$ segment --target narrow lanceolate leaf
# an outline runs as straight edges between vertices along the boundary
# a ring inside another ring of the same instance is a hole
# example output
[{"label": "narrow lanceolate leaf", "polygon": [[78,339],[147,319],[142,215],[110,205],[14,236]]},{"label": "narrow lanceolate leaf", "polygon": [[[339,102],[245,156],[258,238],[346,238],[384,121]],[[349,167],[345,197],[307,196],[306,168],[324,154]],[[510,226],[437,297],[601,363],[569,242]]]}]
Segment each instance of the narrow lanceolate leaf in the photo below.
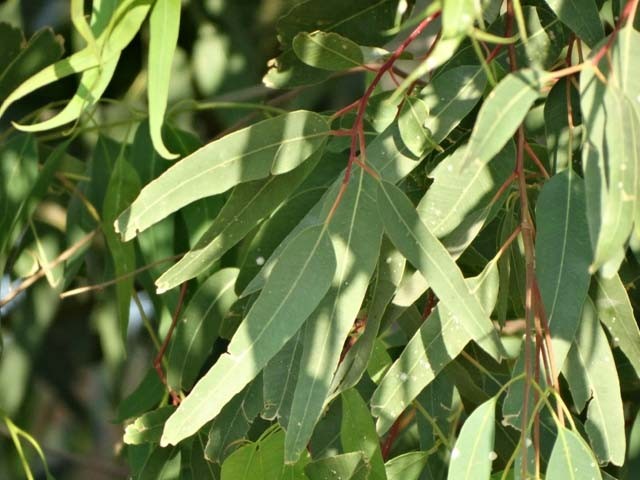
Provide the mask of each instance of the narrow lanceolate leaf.
[{"label": "narrow lanceolate leaf", "polygon": [[191,389],[218,336],[218,330],[223,318],[237,298],[233,288],[238,274],[238,269],[228,268],[217,272],[206,280],[198,289],[180,316],[168,356],[167,377],[167,384],[176,391]]},{"label": "narrow lanceolate leaf", "polygon": [[225,253],[246,236],[263,219],[279,206],[309,174],[319,159],[320,150],[314,154],[315,159],[310,159],[300,167],[288,173],[238,185],[232,192],[224,206],[211,225],[194,246],[181,260],[163,274],[156,282],[159,294],[166,291],[185,281],[195,277],[207,269]]},{"label": "narrow lanceolate leaf", "polygon": [[465,35],[472,26],[474,21],[482,16],[477,10],[478,3],[473,0],[443,0],[442,5],[442,34],[443,38],[453,38],[461,35]]},{"label": "narrow lanceolate leaf", "polygon": [[[436,377],[448,363],[452,361],[473,337],[465,327],[465,322],[461,321],[440,303],[411,339],[399,357],[388,370],[380,382],[371,399],[371,410],[373,415],[378,417],[377,429],[380,434],[386,432],[401,413]],[[479,297],[485,312],[491,312],[497,299],[499,279],[495,261],[491,262],[480,276],[467,280],[467,288]]]},{"label": "narrow lanceolate leaf", "polygon": [[278,353],[266,366],[263,372],[263,392],[264,404],[261,416],[267,420],[273,420],[277,418],[279,424],[286,429],[288,425],[292,401],[299,373],[303,346],[304,328],[294,335]]},{"label": "narrow lanceolate leaf", "polygon": [[387,480],[384,463],[380,448],[380,442],[366,404],[356,389],[351,389],[344,392],[342,398],[341,442],[345,452],[363,452],[368,461],[371,465],[371,472],[369,478],[372,480]]},{"label": "narrow lanceolate leaf", "polygon": [[495,414],[497,398],[493,397],[475,409],[463,425],[450,457],[450,465],[447,476],[448,480],[469,480],[479,478],[489,478],[494,457],[493,449],[495,434]]},{"label": "narrow lanceolate leaf", "polygon": [[214,366],[205,374],[167,422],[161,441],[163,445],[174,444],[194,433],[207,422],[216,416],[225,405],[253,379],[296,332],[320,301],[330,286],[336,267],[335,254],[327,232],[322,225],[305,229],[290,243],[275,267],[260,295],[238,328],[228,347],[228,353],[221,356]]},{"label": "narrow lanceolate leaf", "polygon": [[627,291],[618,275],[609,278],[599,275],[594,276],[595,284],[591,296],[598,312],[598,317],[608,330],[614,343],[625,355],[640,378],[640,331],[637,324]]},{"label": "narrow lanceolate leaf", "polygon": [[148,96],[150,133],[155,150],[162,156],[170,159],[179,156],[168,151],[162,139],[162,126],[168,98],[172,62],[177,43],[180,22],[181,0],[156,0],[150,13],[150,30],[147,92]]},{"label": "narrow lanceolate leaf", "polygon": [[[382,228],[372,194],[375,190],[375,181],[364,170],[357,168],[345,193],[329,224],[329,231],[336,255],[337,266],[330,290],[309,318],[305,329],[303,355],[300,363],[302,370],[299,374],[293,399],[285,444],[285,458],[287,462],[295,462],[310,440],[315,425],[322,413],[334,373],[338,365],[345,341],[358,314],[379,256]],[[325,205],[330,208],[337,194],[337,187],[328,197]]]},{"label": "narrow lanceolate leaf", "polygon": [[613,70],[616,73],[611,77],[614,83],[634,105],[638,115],[640,115],[640,101],[637,100],[640,95],[640,70],[639,55],[638,51],[635,47],[640,41],[640,32],[635,28],[632,21],[627,21],[625,27],[620,30],[614,41],[611,51],[611,58]]},{"label": "narrow lanceolate leaf", "polygon": [[550,457],[546,472],[546,480],[582,480],[587,479],[600,480],[602,479],[596,459],[586,443],[577,433],[559,425],[558,427],[557,438]]},{"label": "narrow lanceolate leaf", "polygon": [[424,126],[429,116],[429,111],[424,101],[419,98],[410,96],[406,98],[402,105],[398,119],[398,125],[401,136],[405,144],[414,155],[420,156],[429,148],[442,150],[432,137],[432,133]]},{"label": "narrow lanceolate leaf", "polygon": [[[557,173],[568,168],[572,165],[573,150],[579,145],[578,131],[575,126],[582,123],[580,115],[579,104],[580,99],[576,88],[570,82],[560,81],[553,86],[547,97],[544,107],[544,117],[546,133],[546,143],[549,154],[549,162],[552,170]],[[569,125],[568,117],[570,112],[567,107],[571,107],[571,119],[574,125]],[[569,94],[569,105],[567,98]]]},{"label": "narrow lanceolate leaf", "polygon": [[305,64],[325,70],[338,71],[360,66],[364,63],[363,53],[358,44],[347,38],[333,32],[327,32],[317,31],[312,33],[302,32],[294,37],[292,45],[295,53]]},{"label": "narrow lanceolate leaf", "polygon": [[454,258],[461,254],[477,235],[489,216],[494,203],[494,196],[513,171],[516,153],[514,143],[509,141],[502,150],[489,162],[481,167],[462,169],[465,148],[461,147],[440,162],[430,174],[433,182],[416,208],[419,216],[435,236],[439,238]]},{"label": "narrow lanceolate leaf", "polygon": [[444,306],[463,324],[463,328],[470,333],[474,340],[489,339],[483,346],[494,358],[500,358],[503,349],[489,316],[483,309],[479,301],[470,291],[459,268],[445,248],[422,221],[410,201],[403,192],[392,184],[382,181],[379,186],[377,198],[380,214],[387,234],[396,246],[415,267],[419,269]]},{"label": "narrow lanceolate leaf", "polygon": [[205,453],[207,460],[211,462],[220,463],[233,452],[234,448],[240,446],[239,440],[245,438],[254,420],[262,408],[263,400],[262,393],[263,383],[260,376],[230,401],[213,421],[209,430]]},{"label": "narrow lanceolate leaf", "polygon": [[565,24],[582,40],[590,47],[594,47],[604,36],[604,31],[597,5],[595,0],[546,0],[546,2],[561,21]]},{"label": "narrow lanceolate leaf", "polygon": [[462,164],[466,168],[478,168],[485,164],[499,152],[513,135],[532,105],[540,94],[540,72],[533,70],[521,70],[510,74],[501,81],[487,97],[480,110],[472,132]]},{"label": "narrow lanceolate leaf", "polygon": [[626,450],[625,433],[625,422],[619,382],[613,355],[607,338],[598,320],[596,310],[590,299],[585,304],[579,330],[568,356],[564,369],[564,374],[568,382],[571,393],[577,408],[580,412],[588,402],[587,418],[585,427],[595,454],[601,463],[623,464]]},{"label": "narrow lanceolate leaf", "polygon": [[180,473],[181,457],[181,451],[175,446],[170,448],[156,448],[152,450],[142,466],[136,478],[139,480],[174,480],[179,477]]},{"label": "narrow lanceolate leaf", "polygon": [[536,205],[537,232],[536,239],[536,273],[548,323],[550,328],[557,371],[561,369],[579,324],[582,309],[590,284],[589,261],[591,254],[591,245],[589,240],[586,205],[584,199],[584,183],[580,177],[569,169],[556,175],[544,184]]},{"label": "narrow lanceolate leaf", "polygon": [[418,480],[429,458],[429,453],[424,451],[416,451],[407,453],[394,457],[385,464],[386,473],[388,480]]},{"label": "narrow lanceolate leaf", "polygon": [[122,234],[123,240],[129,240],[145,229],[161,220],[182,207],[199,199],[221,193],[240,183],[265,178],[271,174],[280,174],[288,172],[309,158],[326,140],[329,127],[325,117],[309,111],[297,111],[263,121],[210,143],[183,159],[145,187],[132,205],[116,221],[116,231]]},{"label": "narrow lanceolate leaf", "polygon": [[451,132],[467,115],[474,107],[482,97],[486,84],[486,77],[481,67],[464,65],[444,70],[439,74],[423,88],[419,95],[425,103],[430,114],[424,125],[432,134],[434,140],[440,144]]}]

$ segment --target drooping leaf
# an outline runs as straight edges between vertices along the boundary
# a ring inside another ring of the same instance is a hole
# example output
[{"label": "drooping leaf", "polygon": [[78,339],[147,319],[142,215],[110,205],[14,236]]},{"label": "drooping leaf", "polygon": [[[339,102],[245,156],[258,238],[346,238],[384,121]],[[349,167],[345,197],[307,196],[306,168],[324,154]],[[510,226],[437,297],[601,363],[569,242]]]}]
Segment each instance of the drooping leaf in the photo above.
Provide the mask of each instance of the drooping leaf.
[{"label": "drooping leaf", "polygon": [[234,451],[234,447],[240,446],[240,440],[246,437],[251,426],[262,407],[263,403],[262,391],[263,387],[262,377],[258,377],[223,408],[220,413],[213,421],[209,430],[207,443],[205,449],[205,455],[208,461],[220,463]]},{"label": "drooping leaf", "polygon": [[159,293],[166,291],[202,273],[253,229],[257,223],[276,209],[310,173],[320,159],[320,155],[314,154],[315,159],[310,159],[298,168],[285,174],[254,181],[239,185],[234,189],[223,207],[209,228],[205,231],[196,244],[187,254],[156,281]]},{"label": "drooping leaf", "polygon": [[463,328],[471,334],[471,338],[477,341],[485,339],[483,346],[494,358],[499,358],[503,349],[489,316],[483,309],[479,301],[470,291],[459,268],[444,247],[422,221],[409,200],[404,193],[392,184],[382,181],[379,186],[377,199],[380,213],[387,234],[395,245],[405,256],[409,262],[416,266],[427,280],[443,305],[463,324]]},{"label": "drooping leaf", "polygon": [[180,476],[181,453],[179,449],[174,446],[169,448],[155,448],[147,458],[138,474],[137,479],[142,480],[178,480]]},{"label": "drooping leaf", "polygon": [[296,55],[306,64],[321,69],[333,71],[345,70],[351,68],[361,66],[364,61],[363,53],[358,44],[349,39],[334,32],[329,33],[317,31],[312,33],[302,32],[295,36],[292,43],[292,47]]},{"label": "drooping leaf", "polygon": [[582,179],[569,169],[556,175],[544,184],[536,205],[537,232],[536,237],[536,274],[540,287],[540,292],[551,334],[554,359],[557,371],[561,369],[579,325],[582,308],[589,288],[590,278],[588,262],[591,255],[591,246],[588,235],[587,212],[584,196],[584,185]]},{"label": "drooping leaf", "polygon": [[220,466],[206,460],[204,452],[205,441],[203,433],[199,432],[187,450],[185,444],[182,449],[181,480],[220,480]]},{"label": "drooping leaf", "polygon": [[562,426],[558,426],[557,438],[546,471],[546,479],[551,480],[581,480],[587,478],[597,480],[602,479],[595,457],[583,439],[577,433]]},{"label": "drooping leaf", "polygon": [[[353,173],[353,177],[329,223],[329,231],[336,255],[337,265],[331,288],[310,317],[305,328],[303,352],[300,365],[304,373],[298,375],[285,442],[285,459],[289,462],[295,461],[310,439],[315,425],[322,412],[323,406],[328,395],[333,375],[339,363],[344,343],[353,325],[365,295],[379,255],[382,229],[375,204],[372,199],[376,187],[375,182],[364,170],[358,167]],[[337,195],[336,187],[325,203],[327,209],[331,208]]]},{"label": "drooping leaf", "polygon": [[467,480],[475,478],[489,478],[491,471],[493,459],[492,453],[494,449],[496,397],[492,397],[474,410],[464,423],[451,453],[447,480]]},{"label": "drooping leaf", "polygon": [[[578,92],[569,81],[559,81],[550,91],[544,106],[544,114],[546,133],[546,142],[550,155],[549,162],[553,171],[557,173],[571,167],[573,151],[579,143],[578,130],[574,127],[581,124]],[[569,111],[567,106],[571,107],[573,127],[568,124]]]},{"label": "drooping leaf", "polygon": [[193,385],[206,359],[210,353],[218,333],[219,326],[223,318],[237,298],[233,288],[237,278],[238,270],[234,268],[221,269],[206,280],[195,293],[180,316],[168,355],[167,376],[167,384],[175,390],[189,390]]},{"label": "drooping leaf", "polygon": [[180,23],[181,0],[156,0],[151,10],[149,24],[150,30],[147,92],[148,96],[150,132],[155,150],[163,157],[170,159],[178,156],[167,149],[162,138],[162,125],[168,97],[173,54],[176,48]]},{"label": "drooping leaf", "polygon": [[[380,382],[371,399],[371,410],[373,415],[377,417],[377,429],[379,433],[386,432],[401,413],[418,395],[424,388],[432,382],[445,366],[455,358],[472,338],[470,331],[465,327],[466,323],[458,319],[444,303],[440,303],[432,312],[409,342],[393,365],[388,370]],[[496,303],[498,282],[496,265],[493,261],[480,276],[466,281],[465,289],[478,296],[482,303],[483,311],[490,312]],[[477,340],[488,341],[484,337]]]},{"label": "drooping leaf", "polygon": [[625,464],[621,478],[623,480],[631,480],[640,467],[640,412],[636,414],[636,417],[630,430],[627,453]]},{"label": "drooping leaf", "polygon": [[161,400],[166,391],[165,387],[162,383],[155,369],[150,368],[134,391],[119,403],[116,417],[116,421],[120,422],[139,415],[155,407]]},{"label": "drooping leaf", "polygon": [[495,87],[481,107],[472,132],[462,164],[466,168],[479,169],[499,152],[513,135],[529,110],[540,94],[540,71],[523,69],[508,75]]},{"label": "drooping leaf", "polygon": [[608,278],[601,275],[594,275],[594,290],[591,296],[595,304],[600,320],[608,330],[614,342],[626,356],[636,372],[640,377],[640,333],[626,289],[618,275]]},{"label": "drooping leaf", "polygon": [[443,0],[442,5],[442,35],[444,39],[458,37],[466,34],[468,30],[472,27],[475,20],[481,16],[477,8],[478,4],[472,0]]},{"label": "drooping leaf", "polygon": [[574,33],[590,47],[594,47],[604,36],[604,31],[596,2],[592,0],[544,0],[563,23],[567,25]]},{"label": "drooping leaf", "polygon": [[587,418],[585,427],[595,454],[601,463],[623,464],[626,450],[625,433],[625,422],[619,381],[613,356],[606,336],[598,320],[596,310],[591,300],[586,300],[578,332],[567,357],[564,373],[578,410],[583,410],[588,402]]},{"label": "drooping leaf", "polygon": [[180,161],[144,188],[136,200],[116,221],[116,231],[122,234],[123,240],[128,240],[182,207],[198,199],[224,192],[239,183],[265,178],[271,174],[283,174],[299,165],[325,143],[329,127],[324,117],[313,112],[297,111],[263,121],[210,143]]},{"label": "drooping leaf", "polygon": [[[335,254],[324,226],[307,228],[291,243],[271,274],[264,289],[241,324],[228,347],[228,353],[221,356],[216,363],[198,382],[166,424],[161,444],[174,444],[189,436],[218,414],[224,405],[250,382],[297,331],[328,290],[335,271]],[[222,383],[226,384],[224,389],[216,388]]]},{"label": "drooping leaf", "polygon": [[387,478],[383,459],[380,448],[380,443],[372,420],[367,407],[363,399],[355,389],[351,389],[342,393],[341,441],[345,452],[361,452],[364,454],[371,466],[370,479],[386,480]]}]

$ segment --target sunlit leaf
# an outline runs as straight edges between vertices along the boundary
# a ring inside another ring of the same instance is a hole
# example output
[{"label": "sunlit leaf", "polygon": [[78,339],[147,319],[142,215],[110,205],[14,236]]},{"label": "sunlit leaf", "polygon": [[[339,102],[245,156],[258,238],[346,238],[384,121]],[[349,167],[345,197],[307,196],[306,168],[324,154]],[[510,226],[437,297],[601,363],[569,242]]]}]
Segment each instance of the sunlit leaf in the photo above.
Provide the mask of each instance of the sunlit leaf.
[{"label": "sunlit leaf", "polygon": [[429,112],[425,102],[419,98],[410,96],[406,98],[402,105],[398,119],[398,125],[401,136],[404,142],[412,153],[417,156],[421,156],[428,147],[442,150],[437,144],[432,137],[432,133],[426,128],[425,124],[429,116]]},{"label": "sunlit leaf", "polygon": [[131,424],[126,427],[123,440],[125,443],[134,445],[144,443],[158,443],[166,420],[176,409],[172,406],[165,406],[147,413],[138,418]]},{"label": "sunlit leaf", "polygon": [[311,33],[301,32],[293,39],[292,47],[297,56],[306,64],[310,66],[327,70],[336,71],[343,70],[359,66],[364,62],[363,54],[358,44],[336,33],[328,33],[320,31]]},{"label": "sunlit leaf", "polygon": [[559,425],[557,437],[546,471],[546,479],[551,480],[580,480],[587,479],[601,480],[601,475],[595,457],[583,439],[577,433]]},{"label": "sunlit leaf", "polygon": [[[227,349],[229,353],[221,356],[213,367],[205,374],[167,422],[161,444],[174,444],[196,432],[199,428],[218,414],[224,405],[253,379],[296,332],[318,304],[330,286],[335,270],[335,254],[327,233],[323,226],[307,228],[291,243],[271,274],[264,289],[239,327]],[[226,384],[224,389],[215,388],[222,383]]]},{"label": "sunlit leaf", "polygon": [[388,480],[417,480],[422,472],[430,455],[426,452],[418,451],[403,454],[393,458],[385,464],[386,473]]}]

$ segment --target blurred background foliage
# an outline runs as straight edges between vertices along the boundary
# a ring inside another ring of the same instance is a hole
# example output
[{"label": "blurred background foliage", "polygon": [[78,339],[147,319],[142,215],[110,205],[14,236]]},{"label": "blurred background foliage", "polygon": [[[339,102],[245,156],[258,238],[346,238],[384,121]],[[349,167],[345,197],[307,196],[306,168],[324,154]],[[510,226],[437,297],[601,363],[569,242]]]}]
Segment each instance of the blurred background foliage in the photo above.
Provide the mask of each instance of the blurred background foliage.
[{"label": "blurred background foliage", "polygon": [[[128,473],[117,406],[150,370],[155,349],[137,303],[131,303],[126,356],[119,340],[114,286],[60,300],[59,293],[70,288],[71,281],[90,286],[115,278],[105,239],[98,235],[90,245],[79,250],[82,255],[64,266],[48,270],[47,276],[0,309],[3,339],[3,355],[0,364],[0,409],[16,424],[35,437],[44,450],[52,474],[59,479],[99,479],[126,478]],[[268,89],[261,83],[270,59],[279,54],[275,23],[279,15],[298,2],[293,0],[184,0],[178,46],[174,59],[168,111],[169,144],[180,144],[175,148],[188,151],[228,130],[265,118],[264,112],[233,108],[233,102],[267,102],[286,109],[303,108],[319,111],[340,108],[357,98],[363,83],[362,74],[340,75],[320,85],[280,92]],[[148,136],[145,96],[148,31],[147,25],[125,49],[103,98],[73,133],[73,140],[62,159],[64,175],[57,176],[32,220],[20,228],[19,238],[6,258],[0,298],[4,298],[20,278],[29,278],[46,259],[52,260],[93,228],[86,204],[102,201],[109,178],[109,156],[128,140],[136,166],[159,163],[162,170],[171,164],[154,155]],[[0,21],[15,27],[0,32],[4,40],[19,29],[23,32],[21,73],[11,72],[18,79],[24,79],[46,65],[79,49],[84,43],[70,23],[69,0],[5,0],[0,3]],[[0,144],[6,144],[12,120],[33,120],[33,111],[45,119],[76,92],[79,76],[70,76],[40,89],[14,105],[0,121]],[[220,197],[198,203],[191,211],[192,221],[175,226],[176,251],[186,251],[224,201]],[[22,478],[22,469],[7,427],[0,426],[0,479]],[[164,302],[142,293],[136,299],[162,335],[171,317],[167,305],[175,305],[177,293]],[[29,151],[43,165],[53,149],[68,140],[72,125],[43,133]],[[37,479],[47,477],[30,446],[23,447]],[[0,74],[0,100],[20,83]],[[215,103],[226,108],[195,108],[192,100]],[[145,290],[153,293],[151,274],[142,274]],[[233,249],[221,262],[231,264],[239,249]],[[157,259],[174,253],[170,247],[165,256],[149,247]],[[73,190],[74,181],[80,182],[84,196]],[[7,147],[2,156],[9,156],[13,150]],[[148,252],[135,252],[144,259]],[[155,269],[156,276],[166,265]]]}]

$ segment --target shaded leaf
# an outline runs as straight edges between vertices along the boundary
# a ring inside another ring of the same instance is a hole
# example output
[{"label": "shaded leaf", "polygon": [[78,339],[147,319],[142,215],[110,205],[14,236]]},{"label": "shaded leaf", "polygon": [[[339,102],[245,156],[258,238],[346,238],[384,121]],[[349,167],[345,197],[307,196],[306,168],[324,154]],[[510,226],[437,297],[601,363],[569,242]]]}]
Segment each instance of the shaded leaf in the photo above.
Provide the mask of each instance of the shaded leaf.
[{"label": "shaded leaf", "polygon": [[393,458],[385,464],[386,473],[388,480],[417,480],[422,472],[427,462],[429,455],[427,452],[419,451],[402,454]]},{"label": "shaded leaf", "polygon": [[421,156],[428,147],[442,150],[432,137],[432,133],[424,126],[430,114],[426,105],[420,98],[410,96],[406,98],[401,107],[398,119],[398,125],[401,136],[405,144],[414,155]]},{"label": "shaded leaf", "polygon": [[[264,289],[239,327],[228,347],[228,353],[221,356],[216,363],[198,382],[194,388],[167,422],[161,444],[176,443],[196,432],[199,428],[218,414],[224,405],[253,379],[297,331],[328,290],[335,271],[335,255],[327,233],[323,226],[305,229],[291,242],[269,278]],[[216,388],[224,383],[225,389]]]},{"label": "shaded leaf", "polygon": [[544,0],[563,23],[567,25],[572,31],[590,47],[594,47],[604,36],[604,30],[601,22],[597,4],[592,0]]},{"label": "shaded leaf", "polygon": [[181,453],[178,448],[173,447],[169,448],[157,448],[153,450],[144,463],[136,478],[139,480],[178,480],[180,476]]},{"label": "shaded leaf", "polygon": [[116,421],[121,422],[132,417],[140,415],[158,405],[166,391],[165,387],[158,376],[157,372],[154,368],[150,368],[147,372],[142,380],[135,390],[119,403],[116,417]]},{"label": "shaded leaf", "polygon": [[310,463],[305,467],[305,472],[310,480],[324,480],[328,478],[340,478],[344,480],[365,480],[368,476],[370,468],[366,461],[362,452],[352,452],[324,458]]},{"label": "shaded leaf", "polygon": [[557,438],[547,467],[546,475],[546,479],[551,480],[581,480],[587,478],[597,480],[601,480],[601,475],[595,458],[583,439],[576,433],[561,426],[558,426]]}]

